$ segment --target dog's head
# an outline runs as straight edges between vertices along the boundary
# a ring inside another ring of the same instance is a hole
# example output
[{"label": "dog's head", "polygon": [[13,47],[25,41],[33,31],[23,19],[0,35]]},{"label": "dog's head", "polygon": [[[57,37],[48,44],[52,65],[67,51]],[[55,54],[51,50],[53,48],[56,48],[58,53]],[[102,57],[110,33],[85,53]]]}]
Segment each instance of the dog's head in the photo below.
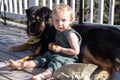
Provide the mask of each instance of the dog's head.
[{"label": "dog's head", "polygon": [[32,18],[33,20],[36,14],[36,11],[41,7],[38,6],[33,6],[27,9],[26,10],[26,14],[27,18],[31,20]]},{"label": "dog's head", "polygon": [[49,8],[45,7],[34,6],[26,10],[26,14],[28,19],[27,22],[27,32],[29,36],[32,35],[33,36],[40,37],[40,34],[41,36],[44,30],[45,32],[45,29],[49,28],[52,24],[51,14],[52,12]]}]

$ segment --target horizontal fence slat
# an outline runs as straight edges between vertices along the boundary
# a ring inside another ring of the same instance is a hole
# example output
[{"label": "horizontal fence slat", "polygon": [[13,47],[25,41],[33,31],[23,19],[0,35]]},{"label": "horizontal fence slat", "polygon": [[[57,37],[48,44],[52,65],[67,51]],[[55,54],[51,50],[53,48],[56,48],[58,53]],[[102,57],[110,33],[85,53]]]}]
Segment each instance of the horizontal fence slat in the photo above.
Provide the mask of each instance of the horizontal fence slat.
[{"label": "horizontal fence slat", "polygon": [[[7,12],[6,15],[6,17],[11,18],[16,20],[27,21],[26,15],[24,14],[19,14]],[[2,13],[3,15],[3,12]]]}]

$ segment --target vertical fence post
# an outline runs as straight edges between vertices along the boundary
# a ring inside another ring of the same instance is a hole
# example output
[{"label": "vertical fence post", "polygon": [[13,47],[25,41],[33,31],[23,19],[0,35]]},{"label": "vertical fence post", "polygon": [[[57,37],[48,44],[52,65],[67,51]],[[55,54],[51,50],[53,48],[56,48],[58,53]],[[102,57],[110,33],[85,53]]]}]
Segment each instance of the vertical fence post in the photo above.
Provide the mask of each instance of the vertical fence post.
[{"label": "vertical fence post", "polygon": [[23,4],[24,2],[24,9],[27,9],[28,8],[28,4],[27,0],[24,0]]},{"label": "vertical fence post", "polygon": [[18,11],[19,9],[19,14],[23,14],[23,9],[21,3],[22,5],[22,0],[17,1],[19,2],[19,6],[18,4],[19,8]]},{"label": "vertical fence post", "polygon": [[109,10],[109,17],[108,21],[109,19],[108,24],[112,24],[113,26],[114,22],[114,14],[115,4],[115,0],[110,0],[110,4],[108,5],[110,5]]},{"label": "vertical fence post", "polygon": [[98,11],[98,23],[103,24],[103,17],[104,5],[104,0],[99,0],[99,4]]},{"label": "vertical fence post", "polygon": [[54,2],[52,0],[48,0],[48,6],[52,11],[52,6],[53,8],[52,4],[53,6],[52,2]]},{"label": "vertical fence post", "polygon": [[74,18],[75,16],[75,0],[72,0],[70,3],[70,4],[72,8],[74,13]]},{"label": "vertical fence post", "polygon": [[42,6],[46,6],[46,0],[42,0]]},{"label": "vertical fence post", "polygon": [[38,0],[29,0],[29,7],[36,6],[38,6]]},{"label": "vertical fence post", "polygon": [[89,11],[88,22],[93,23],[93,9],[94,1],[93,0],[89,0]]},{"label": "vertical fence post", "polygon": [[58,5],[60,2],[60,0],[55,0],[55,5]]},{"label": "vertical fence post", "polygon": [[6,12],[7,8],[6,7],[5,1],[3,0],[4,10],[4,15],[3,19],[4,21],[4,25],[8,24],[6,22]]},{"label": "vertical fence post", "polygon": [[65,2],[67,5],[67,0],[62,0],[64,4]]}]

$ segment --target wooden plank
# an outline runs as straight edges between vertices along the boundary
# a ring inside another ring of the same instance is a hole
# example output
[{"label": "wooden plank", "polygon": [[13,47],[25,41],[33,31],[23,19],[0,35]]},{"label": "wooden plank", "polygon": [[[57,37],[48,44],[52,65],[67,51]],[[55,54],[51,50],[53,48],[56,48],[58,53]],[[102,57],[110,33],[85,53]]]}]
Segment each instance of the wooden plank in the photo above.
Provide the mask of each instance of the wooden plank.
[{"label": "wooden plank", "polygon": [[[10,52],[6,49],[3,48],[4,46],[1,48],[0,47],[0,53],[1,57],[0,55],[0,61],[2,58],[3,62],[5,60],[9,60],[11,58],[17,60],[15,59],[19,59],[31,54],[31,53],[26,51],[16,52]],[[1,43],[0,46],[1,47]]]},{"label": "wooden plank", "polygon": [[[11,59],[17,60],[18,58],[15,57],[15,56],[13,56],[3,53],[0,52],[0,54],[1,56],[0,56],[0,61],[2,61],[2,62],[0,62],[0,74],[3,75],[9,78],[12,79],[12,80],[15,79],[15,80],[19,80],[17,78],[20,78],[20,80],[26,80],[27,79],[28,80],[28,78],[30,78],[32,76],[32,73],[33,75],[36,75],[43,72],[45,69],[42,69],[42,68],[34,68],[34,69],[33,68],[30,68],[30,69],[25,69],[26,70],[18,71],[18,70],[10,71],[7,69],[7,62],[11,58]],[[22,76],[22,77],[21,76]],[[27,76],[27,77],[26,76]],[[21,78],[20,77],[21,77]]]},{"label": "wooden plank", "polygon": [[[9,59],[12,59],[17,60],[21,58],[19,57],[22,57],[27,55],[29,55],[24,52],[26,51],[23,51],[23,53],[18,52],[12,53],[6,50],[5,47],[7,47],[3,44],[0,44],[0,46],[4,46],[0,48],[0,53],[1,57],[0,55],[0,61],[2,61],[0,64],[1,65],[0,68],[0,74],[5,76],[11,79],[13,78],[16,79],[14,78],[19,78],[19,74],[21,76],[24,74],[26,76],[28,75],[30,78],[29,74],[30,75],[32,76],[33,75],[31,74],[36,75],[44,71],[46,69],[38,68],[34,68],[33,70],[33,68],[22,70],[24,71],[20,71],[14,70],[16,71],[11,71],[11,72],[6,69],[7,63]],[[26,80],[26,78],[25,79],[24,75],[22,79],[20,77],[20,80]],[[6,74],[2,74],[5,72],[10,74],[4,75]],[[22,53],[22,56],[21,55]],[[14,75],[15,74],[17,75]]]},{"label": "wooden plank", "polygon": [[3,54],[3,56],[6,55],[4,56],[8,55],[6,56],[10,57],[10,55],[16,57],[20,59],[24,57],[32,54],[33,53],[29,51],[25,51],[15,52],[10,52],[6,50],[6,51],[0,49],[0,50],[2,53],[0,53],[1,54]]},{"label": "wooden plank", "polygon": [[0,80],[11,80],[1,75],[0,76]]},{"label": "wooden plank", "polygon": [[30,51],[26,51],[12,52],[8,51],[8,48],[9,46],[21,44],[27,41],[28,37],[26,33],[25,29],[19,28],[20,27],[15,27],[11,26],[10,28],[10,25],[4,26],[3,24],[1,28],[0,26],[0,51],[3,53],[9,54],[10,55],[15,56],[19,58],[22,58],[28,55],[31,55],[33,53]]},{"label": "wooden plank", "polygon": [[6,62],[7,61],[10,59],[14,59],[15,60],[20,59],[18,58],[14,56],[13,56],[3,53],[0,51],[0,56],[1,54],[0,59],[0,61]]},{"label": "wooden plank", "polygon": [[[9,46],[8,46],[6,41],[1,43],[0,41],[0,51],[3,53],[0,53],[1,54],[5,54],[4,53],[14,56],[15,56],[19,58],[22,58],[28,55],[34,54],[30,51],[26,51],[28,50],[24,51],[14,52],[10,52],[8,49]],[[5,55],[3,55],[3,56],[4,56]]]},{"label": "wooden plank", "polygon": [[24,71],[20,71],[16,70],[11,71],[7,70],[6,63],[0,62],[0,74],[3,75],[8,78],[12,80],[29,80],[32,76],[33,75]]},{"label": "wooden plank", "polygon": [[[25,28],[21,28],[16,26],[17,27],[9,27],[12,25],[9,25],[5,26],[1,25],[0,30],[0,42],[3,43],[1,42],[5,43],[5,41],[7,45],[20,44],[18,43],[23,43],[27,41],[28,37],[26,33]],[[18,23],[18,25],[19,25],[19,24]],[[12,44],[10,44],[10,43],[11,43]]]}]

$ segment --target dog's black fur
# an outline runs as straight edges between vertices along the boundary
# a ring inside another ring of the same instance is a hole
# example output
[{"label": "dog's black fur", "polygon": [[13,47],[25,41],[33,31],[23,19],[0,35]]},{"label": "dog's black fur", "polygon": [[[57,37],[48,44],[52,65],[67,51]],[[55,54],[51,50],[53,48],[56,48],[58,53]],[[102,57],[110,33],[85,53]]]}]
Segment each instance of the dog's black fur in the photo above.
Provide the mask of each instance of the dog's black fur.
[{"label": "dog's black fur", "polygon": [[[83,52],[83,57],[82,59],[83,63],[92,63],[97,65],[103,69],[103,70],[107,71],[110,76],[115,73],[119,71],[120,71],[120,30],[118,28],[114,27],[102,26],[98,25],[94,26],[94,25],[92,26],[88,25],[86,26],[82,25],[81,27],[77,26],[78,27],[73,26],[77,32],[78,31],[81,35],[83,40],[82,41],[81,48],[81,52],[79,56],[79,59],[81,59],[81,56]],[[106,75],[101,75],[102,79],[99,80],[102,80],[105,76]]]}]

